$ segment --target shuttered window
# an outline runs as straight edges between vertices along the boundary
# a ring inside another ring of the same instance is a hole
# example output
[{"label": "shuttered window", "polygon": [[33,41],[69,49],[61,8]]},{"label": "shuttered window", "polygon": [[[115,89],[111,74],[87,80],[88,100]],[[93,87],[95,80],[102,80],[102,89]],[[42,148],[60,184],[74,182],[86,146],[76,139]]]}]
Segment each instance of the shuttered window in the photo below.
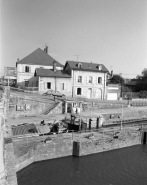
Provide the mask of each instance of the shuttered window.
[{"label": "shuttered window", "polygon": [[25,72],[29,72],[29,66],[25,66]]},{"label": "shuttered window", "polygon": [[102,77],[98,77],[98,84],[102,84]]},{"label": "shuttered window", "polygon": [[51,82],[47,82],[47,89],[51,89]]}]

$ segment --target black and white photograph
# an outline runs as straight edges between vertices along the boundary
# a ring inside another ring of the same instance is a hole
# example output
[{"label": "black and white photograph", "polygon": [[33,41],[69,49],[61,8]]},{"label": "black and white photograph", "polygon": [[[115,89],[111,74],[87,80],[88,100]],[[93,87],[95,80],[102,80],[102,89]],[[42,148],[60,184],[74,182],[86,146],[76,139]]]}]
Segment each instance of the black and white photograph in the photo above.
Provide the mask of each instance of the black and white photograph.
[{"label": "black and white photograph", "polygon": [[0,0],[0,185],[147,185],[147,0]]}]

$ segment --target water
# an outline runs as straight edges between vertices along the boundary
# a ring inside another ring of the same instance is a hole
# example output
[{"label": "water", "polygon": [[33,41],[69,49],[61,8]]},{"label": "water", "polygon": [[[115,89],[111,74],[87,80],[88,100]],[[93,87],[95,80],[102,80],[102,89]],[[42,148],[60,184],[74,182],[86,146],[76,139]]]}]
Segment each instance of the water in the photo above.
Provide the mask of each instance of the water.
[{"label": "water", "polygon": [[81,157],[67,157],[56,159],[49,160],[41,162],[34,163],[26,168],[18,172],[17,176],[18,180],[18,185],[147,185],[147,145],[139,145],[131,147],[115,150],[87,156]]}]

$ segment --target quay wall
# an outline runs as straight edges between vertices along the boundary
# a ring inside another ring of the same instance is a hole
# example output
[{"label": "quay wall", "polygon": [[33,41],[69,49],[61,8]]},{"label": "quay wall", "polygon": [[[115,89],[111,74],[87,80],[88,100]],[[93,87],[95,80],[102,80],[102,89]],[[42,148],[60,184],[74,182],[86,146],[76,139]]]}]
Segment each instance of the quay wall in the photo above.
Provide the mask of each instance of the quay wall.
[{"label": "quay wall", "polygon": [[[96,153],[103,152],[107,151],[140,144],[146,142],[147,145],[147,127],[145,131],[143,128],[135,127],[128,127],[128,128],[120,130],[116,130],[102,131],[90,133],[85,133],[81,134],[81,136],[73,138],[73,140],[71,139],[63,139],[59,138],[55,140],[49,140],[45,143],[41,142],[36,145],[35,147],[29,148],[28,147],[28,151],[24,154],[22,152],[22,155],[18,156],[18,151],[15,151],[16,147],[13,142],[5,144],[6,153],[5,159],[5,163],[7,178],[8,185],[16,185],[17,183],[16,173],[31,164],[35,162],[56,158],[64,157],[69,156],[77,156],[77,157]],[[26,142],[25,144],[23,140],[21,141],[17,141],[19,145],[22,145],[21,150],[23,149],[24,150],[26,146],[27,148]]]},{"label": "quay wall", "polygon": [[15,159],[15,163],[16,171],[18,171],[24,168],[30,164],[34,162],[51,159],[56,158],[64,157],[69,156],[71,156],[73,151],[73,141],[71,140],[67,140],[63,141],[59,141],[53,142],[54,141],[49,141],[49,143],[42,143],[38,144],[35,150],[32,149],[27,152],[28,153],[20,157]]},{"label": "quay wall", "polygon": [[121,148],[125,147],[129,147],[135,145],[141,144],[141,136],[137,134],[132,137],[128,138],[118,139],[111,139],[111,138],[104,140],[92,139],[88,141],[87,140],[75,141],[73,143],[73,156],[82,156],[97,153],[103,152],[107,151]]},{"label": "quay wall", "polygon": [[[81,136],[73,140],[71,139],[64,139],[53,141],[55,140],[49,140],[48,143],[39,143],[36,147],[32,148],[29,149],[25,154],[20,157],[16,154],[15,165],[16,171],[18,171],[22,169],[30,164],[34,162],[51,159],[69,156],[80,156],[92,154],[107,151],[140,144],[142,143],[143,131],[139,128],[126,128],[128,129],[118,130],[112,130],[104,132],[96,132],[84,134]],[[22,143],[23,145],[23,140]]]}]

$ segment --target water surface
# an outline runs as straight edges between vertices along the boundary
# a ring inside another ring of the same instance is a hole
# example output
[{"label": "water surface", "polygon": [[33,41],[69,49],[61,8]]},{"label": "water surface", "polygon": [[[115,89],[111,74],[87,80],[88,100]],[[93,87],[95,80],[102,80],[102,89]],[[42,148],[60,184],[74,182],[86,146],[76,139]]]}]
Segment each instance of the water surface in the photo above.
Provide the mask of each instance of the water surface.
[{"label": "water surface", "polygon": [[80,157],[67,157],[55,159],[34,163],[22,170],[17,173],[18,185],[147,185],[147,145],[139,145],[130,147],[111,151],[96,154]]}]

